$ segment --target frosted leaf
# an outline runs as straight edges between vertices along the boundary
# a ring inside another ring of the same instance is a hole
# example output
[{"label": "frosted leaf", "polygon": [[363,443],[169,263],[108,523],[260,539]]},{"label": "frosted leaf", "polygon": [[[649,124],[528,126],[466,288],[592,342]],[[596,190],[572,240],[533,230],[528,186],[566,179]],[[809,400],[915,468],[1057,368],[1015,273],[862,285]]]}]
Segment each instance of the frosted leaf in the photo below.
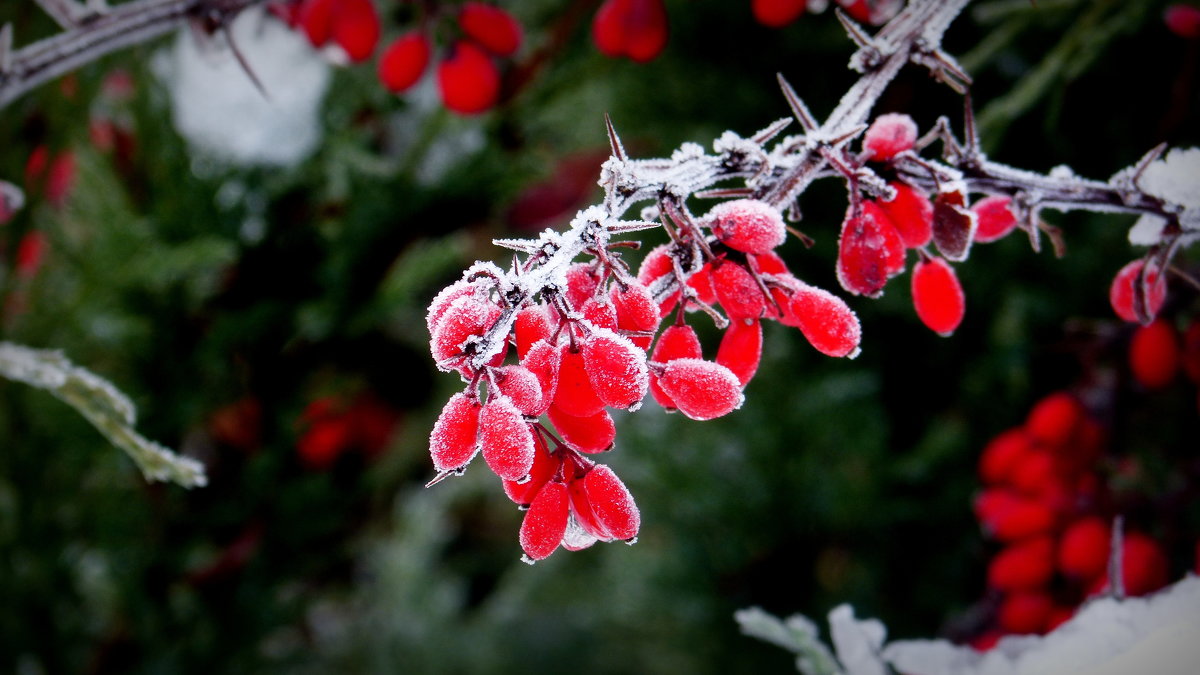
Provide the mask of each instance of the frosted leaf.
[{"label": "frosted leaf", "polygon": [[734,373],[722,365],[700,359],[680,358],[671,361],[666,365],[659,380],[660,387],[674,402],[680,411],[691,419],[706,420],[722,416],[740,407],[744,400],[740,383]]},{"label": "frosted leaf", "polygon": [[1128,232],[1128,241],[1133,245],[1150,247],[1161,242],[1163,230],[1167,224],[1166,220],[1158,216],[1150,214],[1142,214]]},{"label": "frosted leaf", "polygon": [[569,517],[566,530],[565,530],[561,544],[563,548],[569,551],[577,551],[585,549],[596,543],[598,539],[584,530],[575,517],[574,512]]},{"label": "frosted leaf", "polygon": [[567,527],[569,512],[566,486],[560,482],[549,482],[541,490],[534,499],[523,519],[519,534],[520,545],[530,560],[541,560],[550,555],[562,541]]},{"label": "frosted leaf", "polygon": [[429,444],[431,457],[436,471],[441,472],[459,470],[468,464],[478,451],[477,434],[480,415],[479,403],[460,392],[452,395],[441,412],[431,431]]},{"label": "frosted leaf", "polygon": [[856,675],[887,675],[887,669],[879,654],[887,631],[879,620],[856,620],[853,609],[849,605],[843,604],[833,609],[829,614],[831,638],[838,658],[847,672]]},{"label": "frosted leaf", "polygon": [[617,409],[628,409],[642,400],[648,388],[648,373],[645,353],[630,340],[604,328],[595,330],[583,346],[583,363],[593,391],[604,404]]},{"label": "frosted leaf", "polygon": [[793,615],[783,621],[757,607],[736,611],[734,617],[744,634],[771,643],[795,653],[797,670],[805,675],[842,675],[830,650],[819,639],[819,631],[813,622],[802,615]]},{"label": "frosted leaf", "polygon": [[480,413],[479,443],[485,460],[493,472],[503,480],[520,480],[529,475],[533,464],[535,451],[534,435],[518,409],[507,396],[494,396],[484,405]]},{"label": "frosted leaf", "polygon": [[743,252],[760,254],[769,252],[780,245],[785,241],[787,232],[782,215],[779,210],[767,203],[756,199],[738,199],[723,202],[716,205],[704,216],[704,224],[711,228],[715,236],[726,245]]},{"label": "frosted leaf", "polygon": [[585,477],[583,481],[589,504],[599,524],[615,539],[630,540],[636,537],[640,527],[640,514],[632,495],[623,483],[607,465],[596,465]]},{"label": "frosted leaf", "polygon": [[552,405],[548,411],[550,420],[564,442],[571,448],[581,452],[590,453],[604,452],[612,448],[616,432],[615,425],[607,410],[602,410],[594,415],[586,417],[575,417],[564,412]]},{"label": "frosted leaf", "polygon": [[1159,198],[1191,208],[1200,208],[1200,148],[1174,148],[1169,151],[1166,156],[1151,163],[1144,171],[1138,184],[1148,193]]}]

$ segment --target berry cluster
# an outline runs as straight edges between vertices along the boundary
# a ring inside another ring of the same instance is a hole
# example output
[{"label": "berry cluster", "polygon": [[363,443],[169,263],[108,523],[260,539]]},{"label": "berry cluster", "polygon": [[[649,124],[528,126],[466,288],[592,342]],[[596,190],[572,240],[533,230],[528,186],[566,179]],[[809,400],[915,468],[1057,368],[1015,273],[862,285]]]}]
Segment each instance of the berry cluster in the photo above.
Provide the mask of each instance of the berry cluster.
[{"label": "berry cluster", "polygon": [[[617,431],[608,409],[637,410],[648,391],[661,406],[701,421],[724,416],[742,405],[744,388],[757,370],[762,351],[762,320],[773,320],[799,328],[818,351],[835,357],[856,355],[861,331],[854,313],[840,299],[795,277],[774,250],[788,234],[779,210],[758,200],[736,199],[719,203],[698,219],[674,210],[672,240],[647,252],[635,277],[617,249],[623,242],[592,248],[593,261],[571,263],[561,276],[523,296],[520,288],[505,288],[494,266],[479,263],[432,301],[427,316],[433,358],[440,369],[459,372],[468,386],[448,401],[431,432],[430,450],[438,481],[462,471],[478,453],[501,480],[510,499],[527,509],[520,540],[528,561],[543,559],[561,545],[576,551],[597,541],[630,540],[636,536],[640,519],[631,495],[613,472],[587,456],[612,449]],[[709,315],[724,331],[714,359],[705,359],[700,339],[685,317],[696,310]],[[492,354],[480,352],[488,336],[497,347]],[[538,263],[549,251],[532,252],[527,263]]]},{"label": "berry cluster", "polygon": [[368,459],[376,457],[386,446],[399,419],[396,411],[369,393],[362,393],[352,398],[328,396],[315,399],[306,406],[299,419],[300,436],[297,442],[297,451],[303,465],[312,470],[326,470],[332,467],[342,455],[354,451],[362,452]]}]

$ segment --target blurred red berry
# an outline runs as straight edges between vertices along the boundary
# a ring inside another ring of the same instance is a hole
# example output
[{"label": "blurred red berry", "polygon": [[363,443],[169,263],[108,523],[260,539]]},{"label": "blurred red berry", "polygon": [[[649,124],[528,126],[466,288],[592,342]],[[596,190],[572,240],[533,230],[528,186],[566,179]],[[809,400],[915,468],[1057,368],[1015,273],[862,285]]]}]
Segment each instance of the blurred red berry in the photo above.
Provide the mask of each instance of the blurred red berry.
[{"label": "blurred red berry", "polygon": [[471,115],[481,113],[493,107],[498,99],[500,84],[499,71],[489,55],[482,49],[471,42],[459,41],[452,48],[450,55],[437,66],[437,78],[443,103],[449,110],[464,115]]},{"label": "blurred red berry", "polygon": [[668,34],[668,22],[666,10],[662,0],[606,0],[593,19],[592,32],[594,42],[602,54],[611,57],[626,56],[637,62],[647,62],[655,58],[666,45]]},{"label": "blurred red berry", "polygon": [[331,28],[331,37],[344,51],[351,62],[358,63],[367,60],[374,52],[379,40],[381,32],[380,19],[371,0],[338,0]]},{"label": "blurred red berry", "polygon": [[1008,591],[1035,589],[1044,585],[1050,580],[1054,570],[1054,540],[1048,536],[1039,536],[1014,543],[1001,550],[990,562],[987,573],[988,583],[992,588]]},{"label": "blurred red berry", "polygon": [[1195,39],[1200,37],[1200,8],[1183,4],[1173,4],[1166,9],[1163,16],[1164,22],[1170,31],[1185,39]]},{"label": "blurred red berry", "polygon": [[211,434],[217,441],[244,451],[252,451],[257,449],[261,441],[262,425],[262,407],[257,398],[246,397],[217,409],[210,415],[208,426]]},{"label": "blurred red berry", "polygon": [[508,12],[501,8],[481,2],[468,1],[461,7],[458,20],[464,34],[489,51],[498,56],[505,57],[510,56],[516,52],[522,41],[522,29],[520,23]]},{"label": "blurred red berry", "polygon": [[1058,567],[1066,576],[1087,583],[1103,575],[1107,567],[1110,549],[1111,531],[1105,521],[1096,516],[1090,516],[1075,522],[1065,529],[1059,542],[1057,555]]},{"label": "blurred red berry", "polygon": [[1009,196],[993,195],[980,200],[970,207],[975,214],[978,222],[975,234],[975,241],[985,243],[998,240],[1006,236],[1015,229],[1017,222],[1016,217],[1010,209],[1011,200]]},{"label": "blurred red berry", "polygon": [[1084,416],[1084,409],[1078,399],[1067,391],[1059,391],[1051,394],[1038,401],[1031,410],[1025,422],[1025,430],[1034,442],[1052,449],[1064,446],[1074,438]]},{"label": "blurred red berry", "polygon": [[380,58],[378,66],[378,75],[381,82],[390,92],[401,92],[415,85],[421,78],[427,68],[430,58],[431,50],[427,36],[418,30],[401,35],[387,47]]},{"label": "blurred red berry", "polygon": [[986,484],[996,484],[1008,481],[1020,460],[1026,456],[1032,449],[1030,440],[1023,428],[1013,428],[1000,433],[990,441],[981,454],[979,465],[979,473],[982,481]]},{"label": "blurred red berry", "polygon": [[41,268],[45,256],[46,242],[46,237],[40,230],[30,230],[20,240],[17,247],[14,266],[17,276],[27,279],[34,277]]},{"label": "blurred red berry", "polygon": [[1129,348],[1129,364],[1132,375],[1144,388],[1151,390],[1162,389],[1171,383],[1179,369],[1180,357],[1180,350],[1177,332],[1172,324],[1162,319],[1158,319],[1147,325],[1138,327],[1131,340]]},{"label": "blurred red berry", "polygon": [[353,430],[347,418],[340,416],[320,418],[310,424],[307,430],[300,438],[297,444],[297,450],[305,466],[314,470],[325,470],[332,466],[339,456],[350,447]]},{"label": "blurred red berry", "polygon": [[1039,633],[1045,630],[1051,618],[1054,608],[1053,602],[1047,593],[1039,591],[1022,591],[1007,595],[1001,604],[998,613],[998,623],[1006,632],[1018,634]]},{"label": "blurred red berry", "polygon": [[751,7],[754,18],[762,25],[774,28],[783,27],[793,22],[802,14],[806,7],[806,0],[751,0]]},{"label": "blurred red berry", "polygon": [[1117,316],[1126,321],[1136,322],[1140,320],[1136,309],[1139,295],[1141,295],[1145,311],[1151,319],[1157,315],[1165,301],[1167,288],[1165,280],[1155,268],[1147,269],[1143,277],[1144,260],[1138,259],[1125,265],[1115,276],[1110,287],[1110,303]]}]

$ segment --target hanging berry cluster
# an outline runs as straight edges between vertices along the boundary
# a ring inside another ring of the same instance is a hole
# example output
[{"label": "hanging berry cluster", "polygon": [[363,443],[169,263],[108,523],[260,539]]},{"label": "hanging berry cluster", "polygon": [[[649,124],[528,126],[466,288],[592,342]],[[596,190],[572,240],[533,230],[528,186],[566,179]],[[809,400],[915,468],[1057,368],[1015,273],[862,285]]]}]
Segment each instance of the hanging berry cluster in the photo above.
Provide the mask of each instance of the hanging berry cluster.
[{"label": "hanging berry cluster", "polygon": [[[520,533],[527,560],[543,559],[559,546],[572,549],[635,536],[641,522],[631,496],[614,474],[591,457],[613,447],[616,433],[609,409],[636,411],[648,391],[662,407],[702,421],[737,410],[761,357],[763,320],[797,327],[819,353],[853,358],[859,351],[860,323],[845,301],[797,278],[775,251],[791,232],[807,243],[812,237],[785,224],[785,215],[799,221],[798,198],[817,178],[838,178],[846,184],[849,205],[840,229],[835,267],[840,285],[851,294],[878,298],[891,278],[905,271],[907,249],[918,252],[911,281],[916,315],[937,334],[950,335],[965,317],[965,295],[950,264],[966,261],[973,243],[993,241],[1021,228],[1037,251],[1043,232],[1062,250],[1061,234],[1039,218],[1045,208],[1137,213],[1157,227],[1150,257],[1157,269],[1165,269],[1185,238],[1200,230],[1200,207],[1143,188],[1142,175],[1159,163],[1161,147],[1105,183],[1083,179],[1064,169],[1044,176],[991,162],[980,150],[968,105],[962,143],[954,137],[944,116],[924,138],[908,115],[884,114],[867,125],[875,101],[903,66],[913,61],[956,90],[965,91],[971,80],[940,47],[940,38],[966,1],[909,3],[874,39],[844,14],[838,15],[859,47],[849,65],[863,74],[822,124],[781,77],[780,86],[803,135],[776,138],[793,120],[780,119],[747,139],[729,130],[713,143],[713,155],[688,142],[666,159],[629,159],[610,121],[607,126],[612,155],[600,171],[605,200],[578,213],[565,232],[545,231],[536,240],[498,239],[495,244],[517,251],[509,270],[479,262],[431,302],[427,318],[433,359],[441,370],[459,373],[467,387],[449,400],[429,437],[436,475],[430,485],[460,472],[480,453],[515,502],[528,508]],[[640,243],[613,238],[660,227],[671,241],[645,253],[635,274],[623,254]],[[704,317],[724,332],[715,355],[706,359],[689,317]],[[605,3],[601,12],[642,6],[632,1]],[[1200,155],[1190,151],[1166,159],[1187,166]],[[921,155],[936,140],[944,148],[941,159]],[[717,204],[694,214],[694,204],[715,198]],[[624,215],[642,203],[637,220]]]}]

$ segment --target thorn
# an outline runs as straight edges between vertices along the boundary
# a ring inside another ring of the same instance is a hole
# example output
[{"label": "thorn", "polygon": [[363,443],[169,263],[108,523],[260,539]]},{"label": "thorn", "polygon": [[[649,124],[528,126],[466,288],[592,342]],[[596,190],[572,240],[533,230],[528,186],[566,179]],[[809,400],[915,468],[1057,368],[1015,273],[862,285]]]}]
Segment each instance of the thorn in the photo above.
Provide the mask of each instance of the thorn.
[{"label": "thorn", "polygon": [[760,145],[765,144],[781,132],[792,123],[792,118],[782,118],[755,134],[750,140]]},{"label": "thorn", "polygon": [[10,71],[12,66],[12,55],[13,31],[11,23],[5,23],[0,29],[0,73],[6,73]]},{"label": "thorn", "polygon": [[868,127],[868,125],[864,123],[860,123],[848,131],[834,138],[829,141],[830,145],[836,147],[852,139],[865,131]]},{"label": "thorn", "polygon": [[1117,600],[1122,600],[1125,596],[1122,565],[1123,551],[1123,515],[1117,515],[1113,520],[1111,532],[1110,551],[1108,564],[1109,594]]},{"label": "thorn", "polygon": [[979,142],[973,108],[972,96],[967,91],[964,95],[964,139],[966,153],[971,156],[975,156],[978,154]]},{"label": "thorn", "polygon": [[781,73],[777,73],[777,80],[794,115],[806,132],[810,133],[817,130],[818,126],[813,116],[791,86],[784,78]]},{"label": "thorn", "polygon": [[222,27],[230,47],[238,63],[254,85],[264,98],[270,101],[271,97],[262,83],[246,59],[237,44],[227,23]]},{"label": "thorn", "polygon": [[1144,155],[1135,165],[1134,172],[1131,180],[1134,186],[1140,188],[1138,185],[1142,176],[1151,164],[1162,156],[1168,146],[1165,141],[1155,146]]},{"label": "thorn", "polygon": [[718,188],[716,189],[704,190],[696,192],[693,196],[702,199],[716,199],[751,197],[755,192],[749,188]]},{"label": "thorn", "polygon": [[835,7],[835,15],[852,40],[860,48],[873,47],[872,38],[862,30],[861,26],[847,15],[840,7]]},{"label": "thorn", "polygon": [[616,132],[609,114],[605,111],[604,117],[610,144],[613,156],[622,161],[626,161],[627,157],[622,144]]},{"label": "thorn", "polygon": [[458,473],[456,470],[443,470],[436,475],[436,476],[424,485],[428,488],[441,482],[447,478]]}]

